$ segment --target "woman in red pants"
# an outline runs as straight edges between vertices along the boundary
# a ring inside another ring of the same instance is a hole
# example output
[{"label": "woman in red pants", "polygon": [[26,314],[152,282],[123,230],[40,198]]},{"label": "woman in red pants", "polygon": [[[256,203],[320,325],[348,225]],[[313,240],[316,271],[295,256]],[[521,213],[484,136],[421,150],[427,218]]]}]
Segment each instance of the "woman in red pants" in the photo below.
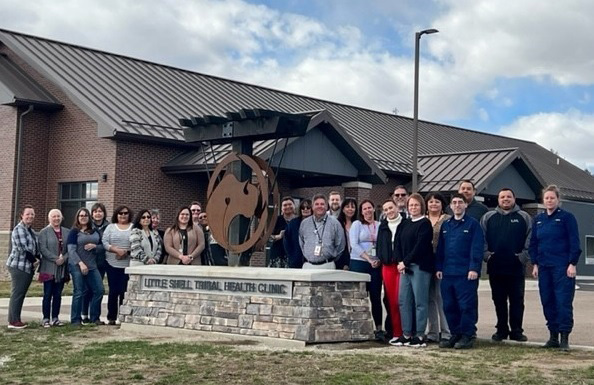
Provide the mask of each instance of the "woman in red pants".
[{"label": "woman in red pants", "polygon": [[385,217],[382,221],[378,229],[377,240],[377,255],[380,259],[382,263],[382,273],[384,285],[384,294],[386,298],[385,302],[392,329],[392,337],[389,341],[390,345],[395,345],[398,340],[402,335],[402,330],[398,299],[399,293],[400,274],[397,267],[398,263],[394,254],[394,241],[397,229],[403,219],[400,215],[395,204],[392,200],[386,200],[382,206],[383,212]]}]

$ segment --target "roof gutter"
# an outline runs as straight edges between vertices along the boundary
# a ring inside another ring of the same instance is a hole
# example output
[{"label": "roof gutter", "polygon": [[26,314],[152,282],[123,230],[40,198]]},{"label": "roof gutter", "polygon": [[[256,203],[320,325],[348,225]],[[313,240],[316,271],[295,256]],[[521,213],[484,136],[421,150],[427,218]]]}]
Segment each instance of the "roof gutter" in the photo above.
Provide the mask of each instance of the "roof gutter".
[{"label": "roof gutter", "polygon": [[23,120],[25,116],[34,110],[34,105],[30,104],[27,110],[20,114],[18,118],[18,122],[17,129],[18,129],[17,138],[16,171],[15,181],[14,196],[14,205],[13,209],[14,217],[14,225],[16,226],[20,220],[18,213],[19,211],[19,201],[21,178],[22,150],[23,144],[22,136],[23,138]]}]

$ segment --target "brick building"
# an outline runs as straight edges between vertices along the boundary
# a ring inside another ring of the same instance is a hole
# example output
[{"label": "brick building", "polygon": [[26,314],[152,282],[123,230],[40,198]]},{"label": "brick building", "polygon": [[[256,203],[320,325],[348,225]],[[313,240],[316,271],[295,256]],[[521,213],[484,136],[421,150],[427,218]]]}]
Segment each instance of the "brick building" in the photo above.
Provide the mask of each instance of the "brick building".
[{"label": "brick building", "polygon": [[[160,208],[164,225],[171,224],[176,208],[193,200],[204,201],[209,171],[230,150],[228,145],[207,145],[185,142],[179,118],[206,115],[225,116],[226,112],[260,108],[295,114],[310,113],[314,122],[303,137],[256,142],[254,152],[276,166],[280,161],[279,186],[281,194],[304,198],[334,189],[359,199],[370,198],[379,204],[400,184],[410,184],[411,178],[412,119],[279,91],[5,30],[0,30],[0,159],[2,183],[0,189],[0,259],[6,258],[8,237],[17,217],[17,208],[26,203],[33,204],[38,214],[33,228],[40,229],[46,224],[46,214],[52,208],[61,208],[69,222],[78,207],[100,201],[107,206],[108,214],[119,204],[127,204],[133,209]],[[420,191],[454,191],[460,179],[473,179],[482,198],[488,206],[495,206],[497,189],[507,185],[516,191],[519,203],[527,208],[536,208],[542,187],[551,183],[559,184],[564,195],[564,205],[578,217],[585,256],[581,261],[580,274],[593,275],[594,223],[594,177],[535,143],[424,121],[419,121]]]}]

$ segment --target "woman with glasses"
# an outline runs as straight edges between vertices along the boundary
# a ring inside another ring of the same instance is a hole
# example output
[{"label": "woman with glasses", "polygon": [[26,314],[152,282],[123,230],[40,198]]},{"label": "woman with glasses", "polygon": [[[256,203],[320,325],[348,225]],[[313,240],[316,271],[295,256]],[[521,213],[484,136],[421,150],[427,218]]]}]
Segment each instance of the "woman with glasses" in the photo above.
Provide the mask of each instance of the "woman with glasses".
[{"label": "woman with glasses", "polygon": [[130,265],[151,265],[159,263],[161,256],[161,248],[162,250],[161,238],[157,232],[157,231],[152,228],[151,213],[147,208],[139,212],[134,221],[130,236],[131,258]]},{"label": "woman with glasses", "polygon": [[287,256],[289,268],[302,268],[304,261],[303,254],[299,242],[299,230],[302,220],[312,215],[312,203],[310,199],[305,199],[300,202],[298,215],[288,223],[284,234],[283,243]]},{"label": "woman with glasses", "polygon": [[200,265],[201,261],[200,256],[205,247],[204,234],[199,224],[194,224],[189,207],[182,207],[177,211],[176,221],[165,233],[164,245],[169,256],[166,264],[179,265]]},{"label": "woman with glasses", "polygon": [[336,268],[347,270],[349,269],[351,248],[349,240],[349,234],[352,223],[358,218],[357,201],[353,198],[345,198],[340,207],[339,213],[337,218],[344,230],[346,243],[346,246],[342,254],[336,262]]},{"label": "woman with glasses", "polygon": [[67,259],[68,253],[66,240],[68,239],[69,231],[66,227],[60,226],[63,218],[61,211],[57,209],[51,209],[48,214],[48,220],[49,224],[39,232],[39,245],[42,258],[39,273],[39,281],[43,283],[43,292],[42,311],[43,315],[42,326],[46,327],[63,325],[59,318],[63,287],[64,289],[65,278],[67,274]]},{"label": "woman with glasses", "polygon": [[107,226],[103,235],[102,242],[106,252],[106,269],[108,280],[109,289],[108,300],[108,312],[107,317],[109,325],[115,325],[118,316],[119,306],[123,303],[124,295],[127,289],[128,276],[125,272],[125,268],[129,266],[131,245],[130,238],[132,227],[131,219],[133,214],[127,206],[122,205],[115,210],[112,216],[112,223]]},{"label": "woman with glasses", "polygon": [[101,302],[104,292],[103,282],[97,267],[97,260],[96,251],[97,247],[100,243],[100,236],[98,232],[93,229],[90,222],[91,214],[86,208],[82,208],[77,211],[74,224],[68,236],[67,242],[68,248],[68,261],[74,287],[71,308],[71,321],[72,325],[81,325],[82,321],[81,313],[83,304],[83,297],[86,291],[92,292],[92,299],[90,305],[90,322],[99,325],[103,325],[103,322],[99,320]]}]

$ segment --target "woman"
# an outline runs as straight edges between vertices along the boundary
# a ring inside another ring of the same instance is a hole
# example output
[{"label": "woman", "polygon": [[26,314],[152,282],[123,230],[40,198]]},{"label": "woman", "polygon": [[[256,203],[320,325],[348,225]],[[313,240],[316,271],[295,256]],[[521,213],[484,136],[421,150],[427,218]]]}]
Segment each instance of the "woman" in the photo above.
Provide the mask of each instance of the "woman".
[{"label": "woman", "polygon": [[166,254],[164,246],[163,247],[164,241],[164,230],[160,229],[159,227],[161,218],[159,209],[152,209],[151,212],[151,222],[153,230],[156,230],[159,235],[161,239],[162,250],[161,251],[161,258],[159,262],[161,264],[165,264],[167,260],[167,254]]},{"label": "woman", "polygon": [[375,337],[377,341],[385,341],[385,333],[382,329],[382,311],[381,292],[382,286],[381,263],[376,254],[376,244],[379,222],[375,220],[375,211],[373,202],[369,200],[363,200],[359,207],[359,219],[354,221],[351,226],[349,233],[349,242],[351,247],[350,260],[350,270],[354,272],[365,273],[371,275],[371,280],[367,285],[367,289],[370,295],[372,315],[375,323]]},{"label": "woman", "polygon": [[336,262],[336,268],[339,269],[349,270],[351,248],[349,241],[349,232],[353,222],[357,219],[358,215],[356,199],[347,197],[341,204],[339,214],[337,218],[343,228],[346,242],[346,246],[342,254]]},{"label": "woman", "polygon": [[282,198],[281,203],[281,213],[277,218],[270,240],[271,242],[270,247],[268,267],[284,268],[288,268],[288,258],[284,246],[283,239],[289,222],[295,218],[295,207],[293,197],[287,196]]},{"label": "woman", "polygon": [[397,235],[395,253],[398,264],[398,270],[401,275],[399,293],[399,302],[403,333],[402,344],[414,347],[426,347],[426,342],[424,334],[427,324],[427,309],[431,276],[435,271],[435,261],[432,244],[433,230],[430,222],[425,216],[425,203],[423,197],[417,193],[412,193],[407,200],[408,217],[402,224]]},{"label": "woman", "polygon": [[61,299],[65,281],[65,277],[69,274],[67,270],[67,259],[68,257],[67,244],[69,229],[60,225],[63,219],[61,211],[57,209],[51,209],[48,214],[48,226],[41,230],[39,234],[39,244],[41,255],[41,263],[39,271],[39,281],[43,283],[43,295],[42,308],[43,318],[42,323],[43,327],[58,326],[63,326],[63,324],[59,319],[59,315],[61,304]]},{"label": "woman", "polygon": [[22,329],[27,327],[28,325],[22,322],[21,317],[22,306],[27,292],[31,284],[37,262],[39,251],[37,236],[31,228],[35,217],[35,213],[33,207],[29,205],[25,205],[19,214],[21,219],[19,223],[14,228],[11,235],[11,252],[7,260],[6,265],[11,277],[11,295],[9,303],[8,318],[8,328],[13,329]]},{"label": "woman", "polygon": [[303,254],[299,242],[299,230],[302,220],[312,215],[312,203],[310,199],[305,199],[300,202],[298,216],[289,222],[286,229],[283,240],[283,244],[287,255],[289,268],[302,268],[304,261]]},{"label": "woman", "polygon": [[[544,314],[550,334],[550,338],[543,347],[548,348],[560,348],[565,351],[569,350],[569,335],[572,330],[574,322],[572,305],[575,291],[576,267],[581,253],[579,235],[576,218],[570,213],[560,208],[560,193],[558,187],[554,185],[550,185],[543,190],[543,203],[546,211],[537,215],[533,223],[529,249],[533,270],[532,275],[538,279],[540,296]],[[559,332],[562,337],[559,342]]]},{"label": "woman", "polygon": [[377,254],[382,264],[382,276],[384,284],[384,301],[388,315],[386,321],[386,329],[390,344],[395,345],[401,340],[402,334],[402,329],[398,298],[399,293],[400,275],[397,268],[397,260],[394,252],[395,248],[395,238],[399,227],[403,219],[398,210],[393,200],[389,199],[384,202],[382,208],[384,219],[382,220],[378,229],[377,242]]},{"label": "woman", "polygon": [[92,228],[91,221],[91,214],[86,208],[82,208],[77,211],[74,224],[67,238],[68,256],[69,267],[74,287],[71,308],[71,325],[81,325],[82,321],[81,313],[83,304],[83,297],[86,290],[93,294],[89,309],[90,317],[90,322],[99,325],[105,324],[99,318],[101,303],[104,292],[104,286],[97,265],[97,256],[95,251],[100,244],[100,234]]},{"label": "woman", "polygon": [[200,255],[205,246],[205,242],[203,232],[198,224],[194,225],[192,219],[189,207],[183,207],[178,210],[176,217],[176,221],[165,233],[165,240],[164,238],[165,249],[169,256],[166,264],[179,265],[200,265]]},{"label": "woman", "polygon": [[211,233],[208,221],[208,214],[205,212],[201,212],[199,216],[199,222],[204,234],[205,242],[205,248],[209,248],[208,253],[209,263],[214,266],[228,266],[227,250],[220,246],[216,240]]},{"label": "woman", "polygon": [[[100,237],[102,238],[104,232],[110,222],[106,220],[106,209],[103,203],[97,202],[91,208],[91,223],[92,229],[99,233]],[[102,280],[104,279],[106,272],[106,252],[101,241],[94,249],[96,256],[98,270]],[[82,310],[82,324],[85,325],[90,324],[90,320],[88,316],[89,312],[89,307],[92,300],[93,293],[89,291],[86,291],[83,301]],[[100,310],[99,317],[102,309],[98,309]]]},{"label": "woman", "polygon": [[125,268],[129,266],[130,260],[130,238],[132,227],[131,219],[133,214],[127,206],[123,205],[115,209],[112,218],[112,223],[106,228],[102,238],[102,242],[106,252],[106,271],[108,279],[109,290],[108,299],[108,312],[107,317],[109,325],[115,325],[118,315],[119,307],[123,302],[124,296],[127,289],[128,276],[125,272]]},{"label": "woman", "polygon": [[151,212],[145,208],[138,213],[134,221],[130,236],[131,258],[130,265],[151,265],[159,263],[161,256],[161,248],[162,250],[161,238],[156,230],[152,229]]},{"label": "woman", "polygon": [[[432,275],[429,291],[428,316],[426,333],[428,342],[439,342],[448,340],[451,336],[443,308],[443,305],[440,288],[440,280],[434,275]],[[432,243],[434,255],[436,251],[441,224],[451,217],[445,211],[447,204],[443,195],[437,192],[433,192],[428,194],[425,198],[427,209],[427,217],[430,221],[433,229],[433,238]]]}]

